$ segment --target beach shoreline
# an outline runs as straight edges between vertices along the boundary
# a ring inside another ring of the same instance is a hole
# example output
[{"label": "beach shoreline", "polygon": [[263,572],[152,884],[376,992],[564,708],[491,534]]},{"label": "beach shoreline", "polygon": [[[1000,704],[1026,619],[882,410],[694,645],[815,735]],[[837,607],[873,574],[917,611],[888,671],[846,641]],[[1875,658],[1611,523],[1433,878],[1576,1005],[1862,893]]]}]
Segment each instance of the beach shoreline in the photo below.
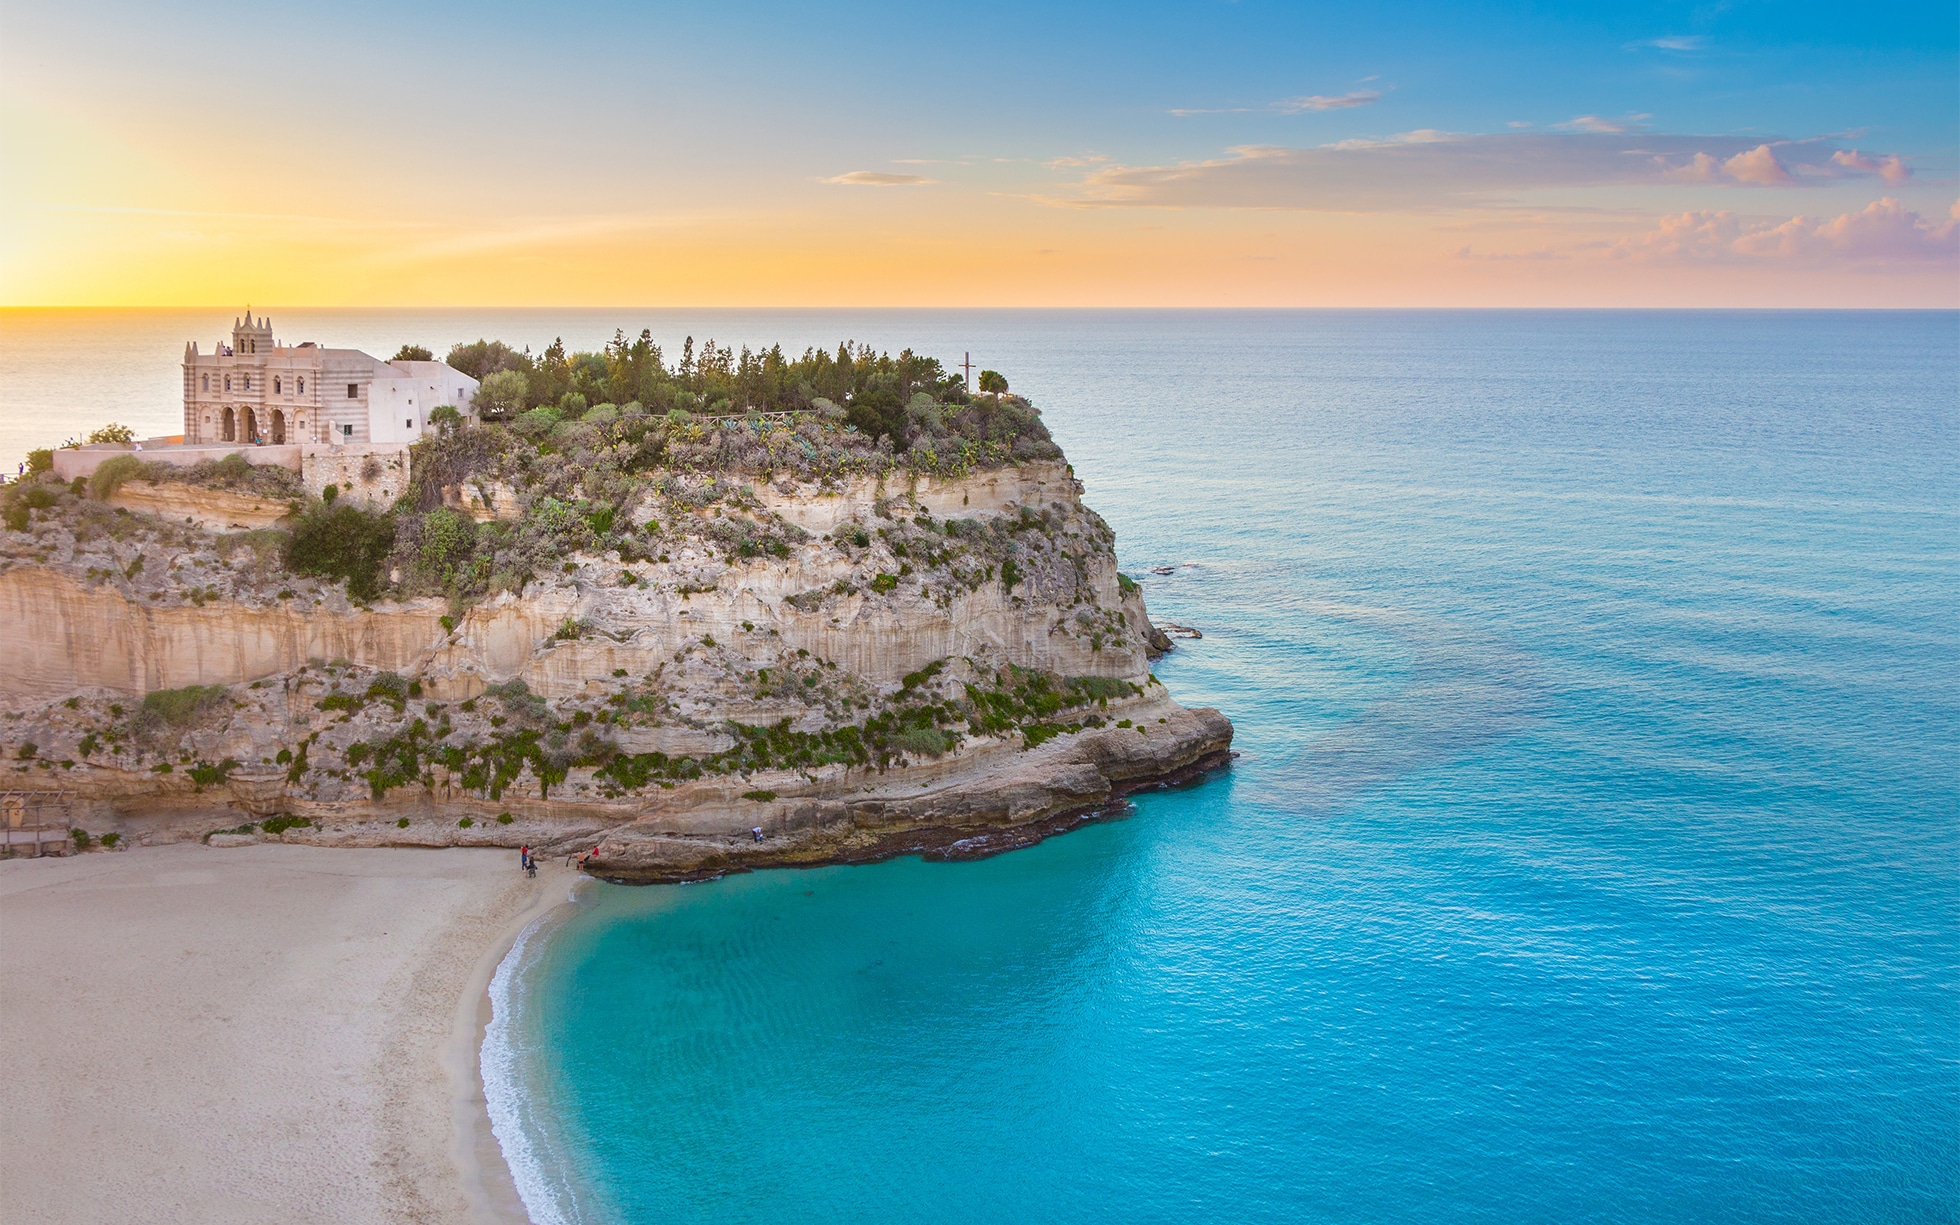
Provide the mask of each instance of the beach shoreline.
[{"label": "beach shoreline", "polygon": [[508,851],[321,848],[279,844],[222,849],[188,844],[0,864],[0,1019],[15,1057],[0,1085],[0,1110],[9,1120],[14,1173],[0,1183],[0,1217],[10,1221],[386,1221],[527,1222],[489,1123],[479,1066],[491,975],[521,932],[568,900],[575,873],[554,864],[525,879]]},{"label": "beach shoreline", "polygon": [[489,985],[524,934],[547,924],[560,911],[575,903],[576,892],[589,878],[564,865],[551,865],[539,860],[540,878],[545,887],[531,905],[508,920],[494,942],[481,953],[462,992],[457,998],[450,1039],[444,1054],[450,1078],[452,1122],[451,1154],[468,1207],[468,1218],[472,1225],[531,1225],[492,1122],[483,1073],[483,1053],[494,1005]]}]

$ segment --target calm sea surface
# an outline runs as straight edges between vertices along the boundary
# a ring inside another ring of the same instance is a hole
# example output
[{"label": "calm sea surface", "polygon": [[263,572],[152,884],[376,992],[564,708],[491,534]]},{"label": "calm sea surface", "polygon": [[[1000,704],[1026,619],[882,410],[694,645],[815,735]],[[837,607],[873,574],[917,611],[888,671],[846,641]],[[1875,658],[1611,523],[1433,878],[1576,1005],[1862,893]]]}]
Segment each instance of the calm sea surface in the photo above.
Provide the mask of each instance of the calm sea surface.
[{"label": "calm sea surface", "polygon": [[[1156,613],[1205,630],[1156,669],[1174,695],[1232,716],[1243,756],[1230,773],[1190,790],[1141,797],[1128,817],[988,861],[769,872],[679,888],[585,887],[573,916],[528,938],[500,973],[485,1069],[501,1134],[536,1221],[1300,1222],[1955,1221],[1960,1214],[1960,317],[1953,314],[836,312],[332,313],[273,312],[280,335],[370,348],[490,337],[591,346],[620,326],[736,342],[865,340],[998,367],[1042,406]],[[183,340],[215,341],[231,315],[0,313],[0,459],[112,417],[161,433],[173,423]],[[104,345],[121,365],[67,364]]]}]

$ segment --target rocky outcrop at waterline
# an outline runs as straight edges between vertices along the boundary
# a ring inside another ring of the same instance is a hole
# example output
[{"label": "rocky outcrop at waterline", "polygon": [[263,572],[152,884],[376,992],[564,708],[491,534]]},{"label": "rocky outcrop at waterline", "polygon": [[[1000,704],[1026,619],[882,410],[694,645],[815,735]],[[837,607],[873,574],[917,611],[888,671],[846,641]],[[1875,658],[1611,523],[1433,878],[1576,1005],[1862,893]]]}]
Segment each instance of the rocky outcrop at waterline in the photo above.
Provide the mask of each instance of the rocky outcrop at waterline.
[{"label": "rocky outcrop at waterline", "polygon": [[340,583],[291,569],[280,527],[213,532],[215,507],[170,505],[171,485],[145,487],[119,505],[61,487],[9,505],[0,551],[0,786],[126,842],[269,838],[333,845],[493,845],[589,852],[588,870],[622,881],[686,879],[749,866],[858,860],[914,851],[974,853],[1040,837],[1137,790],[1215,767],[1228,757],[1232,726],[1218,712],[1180,707],[1150,675],[1149,660],[1169,643],[1148,621],[1140,587],[1116,571],[1112,535],[1061,460],[1035,460],[953,475],[874,473],[821,481],[670,474],[621,506],[622,525],[567,551],[521,583],[465,599],[403,594],[360,600]]}]

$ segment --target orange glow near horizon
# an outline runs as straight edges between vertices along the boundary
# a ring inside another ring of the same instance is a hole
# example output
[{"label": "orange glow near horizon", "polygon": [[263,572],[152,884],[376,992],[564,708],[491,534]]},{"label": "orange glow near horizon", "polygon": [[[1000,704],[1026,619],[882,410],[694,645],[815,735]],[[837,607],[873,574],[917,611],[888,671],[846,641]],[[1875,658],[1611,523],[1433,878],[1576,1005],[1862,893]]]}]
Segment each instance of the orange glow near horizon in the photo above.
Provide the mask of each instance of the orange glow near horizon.
[{"label": "orange glow near horizon", "polygon": [[[379,102],[338,113],[316,80],[292,89],[284,105],[209,121],[217,82],[179,80],[125,55],[126,80],[80,62],[30,61],[14,49],[0,75],[0,304],[19,306],[229,306],[248,300],[324,306],[1531,306],[1960,307],[1960,212],[1950,181],[1876,145],[1687,134],[1593,116],[1467,131],[1415,125],[1394,135],[1336,139],[1325,123],[1372,124],[1404,95],[1375,88],[1293,100],[1291,117],[1260,108],[1125,111],[1139,135],[1131,157],[1035,155],[1028,132],[998,138],[1016,156],[900,157],[937,137],[908,133],[817,146],[781,133],[783,103],[715,119],[758,143],[692,137],[674,105],[645,102],[649,147],[612,150],[567,100],[539,90],[534,104],[486,117],[469,108],[503,105],[501,94],[414,95],[420,120],[448,107],[444,136],[396,139]],[[566,134],[540,165],[523,154],[464,157],[444,151],[534,121]],[[1286,130],[1287,144],[1228,144],[1232,134],[1273,122],[1324,124]],[[595,164],[603,172],[564,182],[563,165]]]},{"label": "orange glow near horizon", "polygon": [[1900,271],[1804,267],[1656,266],[1598,254],[1539,259],[1530,253],[1554,234],[1530,225],[1479,227],[1472,246],[1435,217],[1194,210],[1085,210],[1017,201],[992,213],[941,205],[905,216],[791,213],[669,220],[623,217],[521,219],[463,227],[200,213],[196,210],[43,212],[6,241],[3,298],[9,305],[138,306],[230,305],[249,300],[325,306],[1659,306],[1950,307],[1960,303],[1951,269],[1937,265]]}]

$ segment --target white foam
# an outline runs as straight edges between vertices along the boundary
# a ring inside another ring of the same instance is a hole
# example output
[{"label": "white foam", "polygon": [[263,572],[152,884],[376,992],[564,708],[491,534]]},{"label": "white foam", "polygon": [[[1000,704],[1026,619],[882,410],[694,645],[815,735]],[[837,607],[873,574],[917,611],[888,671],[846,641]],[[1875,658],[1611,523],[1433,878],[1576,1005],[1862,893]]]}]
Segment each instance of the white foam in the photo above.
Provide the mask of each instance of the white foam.
[{"label": "white foam", "polygon": [[533,1225],[580,1225],[585,1219],[569,1186],[555,1183],[546,1173],[547,1161],[539,1151],[545,1140],[532,1117],[532,1103],[525,1092],[512,1031],[515,1023],[515,989],[525,967],[528,944],[549,916],[544,916],[525,927],[499,965],[489,986],[492,1009],[481,1050],[480,1067],[491,1125],[518,1194]]}]

